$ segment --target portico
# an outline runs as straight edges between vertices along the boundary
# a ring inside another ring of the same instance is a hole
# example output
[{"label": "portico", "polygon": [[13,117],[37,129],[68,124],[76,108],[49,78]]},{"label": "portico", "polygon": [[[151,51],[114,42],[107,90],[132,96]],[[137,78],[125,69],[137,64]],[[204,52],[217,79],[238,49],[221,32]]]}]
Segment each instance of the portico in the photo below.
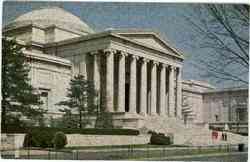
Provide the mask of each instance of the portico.
[{"label": "portico", "polygon": [[104,111],[112,113],[119,119],[137,120],[152,116],[156,116],[168,118],[182,118],[181,101],[182,97],[182,79],[181,75],[183,56],[166,42],[161,39],[156,33],[151,31],[125,30],[112,30],[94,34],[84,37],[75,38],[71,40],[62,41],[55,44],[51,43],[46,46],[46,52],[61,57],[68,59],[73,63],[73,75],[82,74],[89,80],[93,81],[98,92],[98,105]]},{"label": "portico", "polygon": [[95,86],[98,91],[100,98],[100,104],[105,104],[105,111],[110,112],[125,112],[125,114],[130,114],[144,116],[153,116],[157,115],[167,117],[181,117],[181,80],[181,65],[176,66],[176,65],[166,63],[163,58],[161,61],[152,57],[148,57],[142,56],[118,49],[109,48],[86,53],[86,57],[88,55],[92,56],[92,63],[88,64],[93,67],[88,67],[89,69],[93,69],[93,75],[86,75],[89,76],[93,76],[93,78],[87,78],[89,79],[93,79]]}]

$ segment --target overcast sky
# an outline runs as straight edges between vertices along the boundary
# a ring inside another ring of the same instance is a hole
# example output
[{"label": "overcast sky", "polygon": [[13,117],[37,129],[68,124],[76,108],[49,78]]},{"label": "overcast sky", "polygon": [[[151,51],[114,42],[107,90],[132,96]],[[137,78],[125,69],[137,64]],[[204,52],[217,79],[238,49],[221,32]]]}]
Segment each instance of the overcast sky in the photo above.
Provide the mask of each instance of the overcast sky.
[{"label": "overcast sky", "polygon": [[206,81],[216,86],[222,87],[227,86],[233,86],[231,85],[225,85],[217,84],[211,80],[206,80],[201,76],[203,72],[192,65],[196,62],[197,55],[206,55],[207,51],[191,46],[191,44],[195,46],[198,43],[193,30],[184,17],[194,14],[192,8],[195,5],[189,4],[177,4],[155,3],[114,3],[80,2],[8,2],[3,2],[3,24],[6,24],[13,20],[18,16],[29,11],[43,7],[50,6],[59,6],[79,17],[96,31],[102,31],[108,28],[129,28],[152,29],[158,31],[161,35],[163,39],[167,39],[172,45],[184,53],[185,61],[184,60],[183,77],[185,79],[193,79]]}]

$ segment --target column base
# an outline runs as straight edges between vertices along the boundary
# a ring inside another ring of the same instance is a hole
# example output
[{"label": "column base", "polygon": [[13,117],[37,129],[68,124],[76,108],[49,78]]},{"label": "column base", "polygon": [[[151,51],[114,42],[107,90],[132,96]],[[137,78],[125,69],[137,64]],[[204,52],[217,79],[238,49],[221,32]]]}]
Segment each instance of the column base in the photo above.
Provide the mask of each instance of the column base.
[{"label": "column base", "polygon": [[149,116],[156,117],[160,115],[158,113],[154,113],[149,115]]},{"label": "column base", "polygon": [[141,118],[140,114],[130,112],[126,112],[124,116],[124,118]]},{"label": "column base", "polygon": [[160,117],[164,117],[164,118],[168,116],[165,114],[159,114]]},{"label": "column base", "polygon": [[142,120],[143,122],[144,117],[140,115],[139,114],[126,112],[123,118],[123,128],[127,128],[131,129],[140,128],[141,126]]},{"label": "column base", "polygon": [[141,113],[143,112],[140,113],[138,114],[144,117],[148,116],[149,115],[145,112]]}]

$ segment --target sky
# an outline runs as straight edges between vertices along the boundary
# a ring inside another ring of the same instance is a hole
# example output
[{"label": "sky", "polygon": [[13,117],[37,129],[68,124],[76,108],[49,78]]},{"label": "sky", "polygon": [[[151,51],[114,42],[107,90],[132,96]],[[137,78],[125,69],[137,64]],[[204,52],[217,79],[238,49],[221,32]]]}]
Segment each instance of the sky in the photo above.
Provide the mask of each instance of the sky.
[{"label": "sky", "polygon": [[184,63],[183,73],[182,75],[184,79],[189,79],[205,81],[220,88],[234,86],[229,84],[225,85],[216,83],[212,80],[208,80],[203,77],[204,71],[193,65],[197,63],[197,56],[201,55],[206,55],[207,50],[196,48],[197,40],[195,37],[195,32],[186,19],[187,16],[194,14],[193,11],[194,4],[185,4],[163,3],[147,3],[103,2],[32,2],[24,1],[22,2],[8,1],[3,3],[3,25],[7,24],[22,14],[42,7],[51,6],[57,6],[62,8],[81,18],[86,23],[97,32],[110,28],[116,29],[119,28],[128,28],[151,29],[159,32],[162,38],[169,41],[172,45],[183,53],[185,58]]}]

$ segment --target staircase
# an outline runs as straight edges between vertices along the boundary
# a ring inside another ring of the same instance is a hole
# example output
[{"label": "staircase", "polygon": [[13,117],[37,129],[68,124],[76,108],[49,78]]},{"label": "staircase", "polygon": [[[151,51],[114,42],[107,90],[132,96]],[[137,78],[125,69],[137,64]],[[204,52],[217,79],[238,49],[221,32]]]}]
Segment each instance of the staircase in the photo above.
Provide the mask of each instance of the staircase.
[{"label": "staircase", "polygon": [[239,135],[237,134],[227,132],[228,141],[222,141],[220,136],[221,132],[219,132],[219,139],[215,140],[211,138],[212,130],[210,130],[204,127],[195,125],[194,124],[186,126],[182,120],[176,118],[162,117],[156,116],[152,117],[150,116],[146,118],[145,117],[144,123],[142,127],[146,128],[148,130],[155,131],[155,132],[167,134],[172,133],[174,136],[174,144],[184,145],[197,146],[218,145],[230,144],[247,143],[248,137]]}]

